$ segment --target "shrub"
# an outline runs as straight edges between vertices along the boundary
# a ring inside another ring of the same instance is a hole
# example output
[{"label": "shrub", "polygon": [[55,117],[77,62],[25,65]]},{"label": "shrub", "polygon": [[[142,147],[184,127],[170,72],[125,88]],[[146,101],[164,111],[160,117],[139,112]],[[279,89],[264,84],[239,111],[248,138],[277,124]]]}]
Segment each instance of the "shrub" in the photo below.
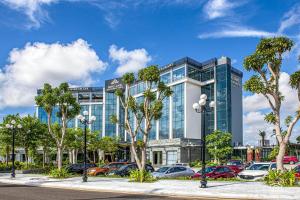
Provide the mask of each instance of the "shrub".
[{"label": "shrub", "polygon": [[157,180],[151,175],[151,173],[145,170],[140,171],[140,170],[136,169],[138,170],[132,170],[130,173],[130,181],[137,182],[153,182]]},{"label": "shrub", "polygon": [[63,168],[60,170],[56,168],[51,170],[50,171],[49,176],[53,178],[67,178],[71,177],[71,175],[67,170]]},{"label": "shrub", "polygon": [[267,185],[274,186],[285,186],[283,187],[293,186],[296,184],[296,180],[295,175],[293,170],[289,171],[274,170],[270,170],[267,176],[265,176],[264,181]]},{"label": "shrub", "polygon": [[274,147],[268,156],[268,160],[271,160],[276,159],[276,155],[277,156],[279,151],[279,147],[277,146],[275,147]]}]

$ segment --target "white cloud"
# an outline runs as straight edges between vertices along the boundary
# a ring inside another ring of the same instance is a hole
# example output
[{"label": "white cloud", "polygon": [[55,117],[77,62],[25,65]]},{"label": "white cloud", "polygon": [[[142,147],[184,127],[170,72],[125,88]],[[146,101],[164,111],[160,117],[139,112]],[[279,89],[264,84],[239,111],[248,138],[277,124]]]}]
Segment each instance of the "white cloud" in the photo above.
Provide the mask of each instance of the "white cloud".
[{"label": "white cloud", "polygon": [[202,39],[211,38],[222,38],[241,37],[256,37],[260,38],[261,37],[271,37],[276,35],[276,33],[269,32],[260,30],[252,29],[253,28],[241,27],[231,26],[227,28],[220,31],[213,32],[207,33],[203,33],[198,35],[198,38]]},{"label": "white cloud", "polygon": [[284,15],[280,23],[280,26],[278,30],[279,33],[282,33],[287,29],[300,23],[300,5],[294,5],[293,8],[286,13]]},{"label": "white cloud", "polygon": [[119,66],[117,67],[116,74],[120,76],[128,72],[136,72],[140,69],[146,67],[147,63],[151,61],[151,57],[145,49],[137,49],[129,51],[123,48],[119,48],[115,45],[111,45],[109,51],[109,57],[114,61],[118,62]]},{"label": "white cloud", "polygon": [[34,102],[34,97],[36,94],[36,89],[42,87],[45,82],[57,85],[62,82],[68,82],[83,85],[88,85],[92,83],[91,73],[99,73],[106,69],[106,64],[100,60],[95,51],[91,48],[87,42],[81,39],[79,39],[71,43],[65,45],[58,43],[51,44],[39,43],[27,44],[23,49],[14,49],[10,52],[9,59],[9,63],[0,74],[0,108],[9,107],[15,107],[32,106]]},{"label": "white cloud", "polygon": [[230,14],[232,9],[241,5],[242,1],[237,1],[233,2],[226,0],[210,0],[205,4],[204,9],[203,9],[208,19],[214,19],[226,16]]},{"label": "white cloud", "polygon": [[[265,130],[270,135],[272,134],[273,126],[265,122],[264,119],[265,114],[271,111],[269,105],[267,101],[262,95],[254,94],[252,95],[246,96],[243,98],[244,120],[244,140],[252,144],[257,144],[257,140],[259,139],[258,134],[257,136],[259,130]],[[279,85],[280,83],[280,90],[284,98],[281,109],[282,113],[281,112],[282,123],[289,114],[293,116],[296,110],[299,106],[299,101],[297,95],[297,91],[291,88],[289,84],[289,74],[282,72],[280,76]],[[296,132],[296,128],[293,132],[293,136]],[[272,139],[273,143],[276,140]]]},{"label": "white cloud", "polygon": [[48,18],[48,14],[47,13],[42,7],[45,5],[49,5],[57,2],[60,0],[2,0],[2,2],[1,3],[6,5],[12,9],[19,11],[23,13],[27,16],[30,21],[29,25],[28,23],[28,28],[36,27],[36,28],[40,27],[41,23],[46,19]]}]

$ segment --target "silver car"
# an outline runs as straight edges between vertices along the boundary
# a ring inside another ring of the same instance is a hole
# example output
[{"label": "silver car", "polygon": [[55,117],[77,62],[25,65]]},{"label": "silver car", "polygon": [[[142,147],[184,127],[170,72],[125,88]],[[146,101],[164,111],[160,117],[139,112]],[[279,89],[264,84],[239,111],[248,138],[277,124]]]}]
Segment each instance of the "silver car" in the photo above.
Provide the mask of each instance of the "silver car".
[{"label": "silver car", "polygon": [[158,178],[167,178],[184,177],[189,177],[194,175],[195,173],[192,169],[184,166],[165,166],[160,168],[156,171],[152,173],[152,176]]}]

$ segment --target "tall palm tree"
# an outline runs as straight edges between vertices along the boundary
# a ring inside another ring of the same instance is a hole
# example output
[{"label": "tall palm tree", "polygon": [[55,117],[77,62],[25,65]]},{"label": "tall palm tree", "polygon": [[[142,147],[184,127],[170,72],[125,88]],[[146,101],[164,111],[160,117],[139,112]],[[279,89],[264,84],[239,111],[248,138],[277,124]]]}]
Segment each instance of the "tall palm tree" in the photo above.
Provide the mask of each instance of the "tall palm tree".
[{"label": "tall palm tree", "polygon": [[262,145],[263,147],[265,144],[265,140],[266,132],[264,131],[259,130],[259,136],[261,137]]}]

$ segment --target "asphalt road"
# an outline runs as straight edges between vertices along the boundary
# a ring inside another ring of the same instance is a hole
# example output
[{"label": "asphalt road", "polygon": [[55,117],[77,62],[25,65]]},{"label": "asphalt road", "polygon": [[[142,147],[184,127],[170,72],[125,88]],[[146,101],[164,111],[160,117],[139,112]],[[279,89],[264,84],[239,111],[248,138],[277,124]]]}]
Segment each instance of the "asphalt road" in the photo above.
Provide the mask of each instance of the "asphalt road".
[{"label": "asphalt road", "polygon": [[159,196],[143,195],[133,194],[115,193],[103,192],[83,191],[77,190],[59,189],[53,188],[37,187],[20,185],[16,185],[4,184],[0,183],[0,200],[173,200],[194,199],[192,200],[200,199],[211,200],[215,198],[183,198],[167,197]]}]

